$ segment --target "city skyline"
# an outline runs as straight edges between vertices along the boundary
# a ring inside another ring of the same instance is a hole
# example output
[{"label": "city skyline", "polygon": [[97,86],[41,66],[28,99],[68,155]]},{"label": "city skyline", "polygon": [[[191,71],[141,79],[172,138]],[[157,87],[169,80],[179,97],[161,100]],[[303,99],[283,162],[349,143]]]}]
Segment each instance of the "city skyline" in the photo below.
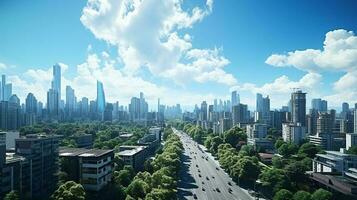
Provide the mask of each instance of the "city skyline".
[{"label": "city skyline", "polygon": [[[189,2],[172,1],[156,7],[150,3],[137,5],[134,19],[123,18],[116,23],[108,17],[117,15],[119,11],[112,9],[105,10],[105,5],[99,1],[75,3],[69,8],[69,2],[53,3],[43,5],[35,4],[25,12],[16,12],[18,21],[14,27],[6,22],[7,18],[13,17],[13,9],[23,9],[27,6],[16,1],[1,3],[0,25],[8,31],[1,32],[0,63],[0,72],[8,76],[7,82],[12,83],[13,93],[18,95],[22,104],[30,91],[40,101],[45,102],[46,94],[51,85],[52,77],[52,66],[58,62],[62,69],[62,87],[60,93],[65,100],[65,86],[70,85],[75,91],[78,98],[87,97],[92,100],[96,98],[95,88],[97,79],[102,82],[106,91],[106,99],[110,102],[120,101],[127,105],[132,97],[144,91],[150,108],[155,110],[158,97],[165,105],[175,105],[179,103],[186,109],[193,109],[194,104],[206,100],[210,105],[214,99],[231,99],[231,91],[236,89],[242,102],[248,105],[249,109],[255,110],[255,94],[261,93],[270,97],[272,109],[287,105],[292,88],[298,87],[307,93],[307,103],[313,98],[327,99],[330,108],[340,109],[342,101],[352,104],[357,101],[356,81],[356,26],[350,21],[355,15],[352,8],[356,7],[355,2],[341,3],[331,1],[321,8],[318,2],[306,5],[293,5],[285,3],[275,7],[266,5],[266,11],[253,17],[250,9],[253,3],[242,2],[226,3],[208,0],[200,2]],[[283,20],[293,9],[297,10],[294,17],[289,18],[297,27],[287,26],[289,30],[282,31],[273,29],[289,23]],[[21,38],[15,30],[24,30],[24,17],[34,29],[28,29],[28,38]],[[45,8],[59,8],[50,18],[37,22],[41,14],[46,14]],[[140,17],[146,14],[148,9],[156,9],[161,14],[146,21]],[[206,34],[210,26],[218,26],[217,33],[228,38],[219,37],[212,33]],[[144,28],[151,33],[129,36],[140,27]],[[248,24],[244,21],[248,16],[251,24],[261,24],[248,32]],[[269,27],[260,23],[263,14],[266,20],[273,20]],[[101,32],[99,28],[107,30],[108,25],[114,26],[112,32]],[[24,54],[17,55],[16,47],[23,47]],[[279,14],[267,13],[281,8],[286,8]],[[302,22],[308,18],[312,21],[310,25]],[[73,37],[66,34],[73,27]],[[42,24],[48,27],[39,34]],[[262,37],[271,38],[269,42],[262,41]],[[334,15],[334,21],[327,22],[331,15]],[[253,40],[259,40],[253,45],[248,44]],[[155,38],[164,38],[157,44]],[[154,31],[153,26],[164,32]],[[316,28],[310,30],[302,25]],[[116,6],[120,7],[122,2],[118,1]],[[66,16],[60,12],[66,9]],[[37,48],[36,41],[42,46]],[[115,5],[109,0],[108,5]],[[237,14],[233,10],[242,11]],[[234,38],[231,34],[238,34]],[[94,2],[98,4],[99,11]],[[226,15],[221,13],[226,10]],[[292,36],[287,37],[284,33]],[[307,10],[303,13],[297,12]]]}]

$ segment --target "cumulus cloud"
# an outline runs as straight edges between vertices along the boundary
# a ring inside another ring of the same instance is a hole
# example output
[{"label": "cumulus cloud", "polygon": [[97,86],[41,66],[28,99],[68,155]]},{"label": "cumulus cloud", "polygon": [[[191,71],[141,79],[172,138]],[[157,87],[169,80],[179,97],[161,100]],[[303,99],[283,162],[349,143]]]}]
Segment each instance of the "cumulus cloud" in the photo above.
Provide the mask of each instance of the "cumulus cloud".
[{"label": "cumulus cloud", "polygon": [[[220,54],[222,52],[215,49],[193,49],[192,38],[188,33],[182,33],[185,29],[192,28],[194,24],[201,21],[212,12],[213,0],[207,0],[204,5],[198,6],[188,10],[182,9],[182,0],[167,0],[163,1],[157,0],[146,1],[134,0],[89,0],[87,4],[83,9],[82,15],[80,19],[84,26],[90,30],[97,38],[105,41],[117,47],[119,56],[124,65],[125,73],[134,74],[143,67],[147,67],[152,74],[174,80],[176,83],[183,84],[182,77],[185,77],[185,82],[190,81],[202,82],[209,81],[231,85],[236,82],[235,78],[230,74],[224,71],[223,67],[229,64],[229,61]],[[207,77],[210,75],[220,75],[223,77],[217,78]]]},{"label": "cumulus cloud", "polygon": [[355,102],[357,101],[357,95],[351,96],[351,94],[357,94],[357,37],[354,32],[341,29],[337,30],[329,31],[325,36],[322,49],[310,49],[293,51],[286,54],[274,54],[268,57],[265,62],[270,65],[278,67],[286,67],[290,66],[308,72],[319,72],[323,71],[332,72],[344,72],[345,74],[337,81],[333,84],[333,88],[337,95],[328,96],[325,98],[335,98],[339,97],[341,103],[342,98],[346,101]]},{"label": "cumulus cloud", "polygon": [[0,69],[5,70],[7,67],[4,63],[0,63]]},{"label": "cumulus cloud", "polygon": [[257,84],[249,83],[239,84],[231,88],[231,90],[237,90],[246,94],[247,94],[245,99],[251,106],[255,107],[255,94],[260,93],[265,95],[269,95],[271,99],[271,103],[273,108],[278,108],[287,103],[290,97],[290,95],[294,88],[299,88],[313,96],[317,95],[319,86],[321,86],[321,82],[322,76],[317,73],[309,73],[301,77],[298,81],[291,80],[286,76],[284,75],[277,78],[273,81],[269,83],[265,83],[265,84],[261,86],[255,85]]},{"label": "cumulus cloud", "polygon": [[288,66],[292,66],[305,71],[337,70],[349,72],[350,71],[357,71],[357,37],[352,31],[348,31],[341,29],[337,30],[331,31],[326,34],[325,39],[322,50],[316,49],[310,49],[293,51],[286,54],[274,54],[267,58],[266,63],[270,65],[281,67]]}]

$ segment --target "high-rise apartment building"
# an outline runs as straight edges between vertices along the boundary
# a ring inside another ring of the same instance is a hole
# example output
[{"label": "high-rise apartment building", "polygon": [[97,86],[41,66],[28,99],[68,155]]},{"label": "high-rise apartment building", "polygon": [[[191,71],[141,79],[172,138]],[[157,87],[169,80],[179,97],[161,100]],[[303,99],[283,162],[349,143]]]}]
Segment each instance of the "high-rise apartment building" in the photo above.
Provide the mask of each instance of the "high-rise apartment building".
[{"label": "high-rise apartment building", "polygon": [[203,121],[207,121],[208,110],[206,101],[204,101],[201,103],[200,116],[200,120]]},{"label": "high-rise apartment building", "polygon": [[59,113],[59,104],[58,97],[59,93],[55,90],[51,88],[51,89],[48,90],[47,95],[47,111],[50,118],[54,117],[58,117]]},{"label": "high-rise apartment building", "polygon": [[58,63],[53,66],[53,79],[51,85],[52,83],[51,87],[52,86],[51,88],[55,91],[57,91],[58,95],[58,106],[61,99],[61,67]]},{"label": "high-rise apartment building", "polygon": [[25,112],[29,114],[31,113],[32,114],[36,114],[37,112],[37,100],[35,96],[31,93],[29,93],[26,98]]},{"label": "high-rise apartment building", "polygon": [[232,118],[233,126],[234,126],[240,123],[247,123],[249,119],[248,108],[248,106],[244,104],[239,104],[237,105],[232,107]]},{"label": "high-rise apartment building", "polygon": [[297,90],[291,94],[291,100],[292,118],[292,122],[295,124],[300,123],[302,127],[303,125],[305,128],[306,124],[306,93],[304,93],[300,90]]},{"label": "high-rise apartment building", "polygon": [[4,75],[2,75],[0,86],[0,101],[8,101],[9,99],[12,95],[12,84],[10,83],[6,83],[6,76]]},{"label": "high-rise apartment building", "polygon": [[29,196],[34,199],[39,198],[48,198],[54,191],[57,187],[59,166],[59,157],[58,152],[59,140],[60,136],[38,135],[31,135],[31,134],[15,140],[15,150],[16,154],[21,156],[25,158],[28,162],[28,166],[22,170],[22,185],[24,185],[24,189],[23,194],[28,193]]}]

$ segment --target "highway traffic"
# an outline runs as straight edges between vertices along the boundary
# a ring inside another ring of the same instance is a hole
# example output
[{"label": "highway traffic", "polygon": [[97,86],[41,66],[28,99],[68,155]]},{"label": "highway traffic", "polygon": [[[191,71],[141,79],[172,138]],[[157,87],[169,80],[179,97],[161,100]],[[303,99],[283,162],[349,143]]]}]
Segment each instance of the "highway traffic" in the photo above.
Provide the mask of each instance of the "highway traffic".
[{"label": "highway traffic", "polygon": [[182,168],[180,174],[180,180],[178,184],[178,199],[218,200],[247,200],[254,199],[245,191],[238,187],[217,163],[208,153],[203,150],[203,148],[194,141],[186,134],[173,128],[175,134],[179,135],[183,144],[184,148]]}]

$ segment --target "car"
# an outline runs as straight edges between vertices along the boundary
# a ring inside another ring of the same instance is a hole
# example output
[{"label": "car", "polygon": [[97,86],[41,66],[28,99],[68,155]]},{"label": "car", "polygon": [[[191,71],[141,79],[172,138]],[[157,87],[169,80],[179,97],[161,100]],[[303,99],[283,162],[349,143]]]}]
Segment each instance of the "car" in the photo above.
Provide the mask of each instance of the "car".
[{"label": "car", "polygon": [[232,186],[231,182],[228,182],[228,185]]},{"label": "car", "polygon": [[201,172],[198,168],[198,172],[200,173]]},{"label": "car", "polygon": [[216,177],[212,176],[213,179]]},{"label": "car", "polygon": [[205,191],[205,188],[202,187],[202,191]]},{"label": "car", "polygon": [[205,184],[203,180],[202,183],[203,184]]},{"label": "car", "polygon": [[199,176],[200,177],[202,177],[200,173]]},{"label": "car", "polygon": [[216,170],[219,170],[218,166],[217,168],[216,166]]},{"label": "car", "polygon": [[198,168],[198,164],[196,164],[197,169]]},{"label": "car", "polygon": [[232,189],[230,187],[228,190],[229,193],[232,193]]},{"label": "car", "polygon": [[216,188],[216,191],[220,193],[220,192],[219,188]]},{"label": "car", "polygon": [[206,180],[210,180],[209,179],[206,175]]},{"label": "car", "polygon": [[193,198],[196,199],[197,199],[197,195],[195,194],[193,194]]}]

